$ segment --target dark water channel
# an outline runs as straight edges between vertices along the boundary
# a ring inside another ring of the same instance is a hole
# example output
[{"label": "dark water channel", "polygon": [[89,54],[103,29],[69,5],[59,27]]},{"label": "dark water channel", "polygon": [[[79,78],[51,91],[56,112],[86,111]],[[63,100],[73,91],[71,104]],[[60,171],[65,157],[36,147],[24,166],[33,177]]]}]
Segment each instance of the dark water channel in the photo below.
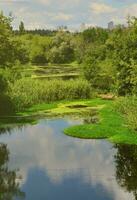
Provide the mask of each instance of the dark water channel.
[{"label": "dark water channel", "polygon": [[5,131],[0,136],[0,200],[12,200],[10,199],[18,200],[22,199],[29,200],[128,200],[137,199],[137,146],[114,145],[104,140],[83,140],[69,137],[64,135],[62,131],[65,127],[80,123],[80,121],[66,118],[68,119],[64,119],[40,120],[37,125],[30,125],[20,128],[14,128],[9,133]]}]

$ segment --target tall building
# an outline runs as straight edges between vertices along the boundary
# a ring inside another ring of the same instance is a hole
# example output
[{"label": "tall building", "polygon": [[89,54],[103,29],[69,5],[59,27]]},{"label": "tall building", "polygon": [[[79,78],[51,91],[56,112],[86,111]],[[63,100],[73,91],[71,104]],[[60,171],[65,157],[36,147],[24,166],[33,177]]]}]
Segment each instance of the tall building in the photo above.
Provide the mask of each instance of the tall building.
[{"label": "tall building", "polygon": [[113,30],[114,28],[114,22],[112,21],[108,23],[108,28],[109,30]]},{"label": "tall building", "polygon": [[82,32],[87,28],[85,23],[82,23],[80,27],[80,31]]}]

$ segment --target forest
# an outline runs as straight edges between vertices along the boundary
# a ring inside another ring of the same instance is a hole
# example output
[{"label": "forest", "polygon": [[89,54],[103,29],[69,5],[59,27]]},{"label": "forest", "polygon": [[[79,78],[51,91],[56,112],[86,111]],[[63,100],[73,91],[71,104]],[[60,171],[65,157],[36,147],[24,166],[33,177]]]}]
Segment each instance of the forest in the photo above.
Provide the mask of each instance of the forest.
[{"label": "forest", "polygon": [[[106,104],[107,106],[100,111],[101,115],[105,119],[100,125],[96,124],[93,129],[97,135],[92,135],[89,131],[89,124],[72,127],[64,131],[68,135],[85,138],[108,138],[113,136],[112,141],[126,143],[137,143],[137,71],[137,18],[131,17],[127,19],[127,26],[124,27],[120,25],[116,26],[112,31],[101,27],[88,28],[82,32],[71,32],[66,29],[50,30],[36,30],[32,31],[26,30],[23,22],[20,23],[18,31],[13,30],[12,25],[12,17],[5,17],[2,12],[0,15],[0,113],[1,119],[15,116],[21,116],[29,113],[30,115],[43,110],[57,109],[61,113],[65,112],[66,107],[63,107],[64,111],[58,106],[58,102],[79,102],[78,105],[82,102],[81,106],[85,107],[93,105],[97,106]],[[0,124],[1,128],[8,121],[1,120]],[[91,120],[97,122],[97,118]],[[122,126],[123,123],[127,125]],[[99,132],[103,133],[101,136]]]}]

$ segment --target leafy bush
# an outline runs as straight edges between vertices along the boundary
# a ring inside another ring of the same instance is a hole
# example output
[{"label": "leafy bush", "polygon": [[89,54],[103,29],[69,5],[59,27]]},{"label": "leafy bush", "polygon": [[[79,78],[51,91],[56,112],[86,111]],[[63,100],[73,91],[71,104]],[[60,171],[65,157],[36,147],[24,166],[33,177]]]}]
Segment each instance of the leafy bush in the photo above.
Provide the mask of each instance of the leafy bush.
[{"label": "leafy bush", "polygon": [[90,98],[91,94],[91,88],[88,82],[84,80],[73,80],[69,81],[57,80],[49,80],[51,81],[43,80],[37,80],[24,78],[17,81],[13,84],[11,84],[10,89],[11,87],[10,95],[14,103],[17,110],[22,110],[26,108],[35,104],[43,103],[61,100],[81,99]]},{"label": "leafy bush", "polygon": [[116,103],[116,109],[123,114],[129,127],[135,130],[137,130],[137,97],[135,96],[131,96],[129,97],[124,97],[119,99]]},{"label": "leafy bush", "polygon": [[37,52],[36,51],[34,55],[32,55],[31,60],[32,64],[38,64],[36,65],[45,64],[48,62],[46,56],[46,54],[45,54],[41,51]]}]

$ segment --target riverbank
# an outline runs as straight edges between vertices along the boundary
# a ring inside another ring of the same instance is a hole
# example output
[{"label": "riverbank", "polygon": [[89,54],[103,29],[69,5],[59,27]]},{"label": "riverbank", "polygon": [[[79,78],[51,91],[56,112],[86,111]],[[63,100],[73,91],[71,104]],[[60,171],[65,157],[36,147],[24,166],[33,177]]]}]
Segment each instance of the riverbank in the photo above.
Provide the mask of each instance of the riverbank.
[{"label": "riverbank", "polygon": [[99,98],[95,99],[83,100],[75,100],[70,102],[64,101],[56,102],[49,104],[43,104],[35,105],[27,109],[23,112],[17,113],[17,116],[11,116],[12,123],[17,120],[16,124],[30,123],[35,123],[40,118],[49,117],[47,118],[58,117],[71,116],[83,119],[84,124],[70,127],[64,130],[64,134],[74,137],[88,139],[107,139],[113,143],[132,144],[137,144],[137,133],[129,128],[126,124],[124,117],[118,113],[115,109],[115,100],[103,100]]}]

